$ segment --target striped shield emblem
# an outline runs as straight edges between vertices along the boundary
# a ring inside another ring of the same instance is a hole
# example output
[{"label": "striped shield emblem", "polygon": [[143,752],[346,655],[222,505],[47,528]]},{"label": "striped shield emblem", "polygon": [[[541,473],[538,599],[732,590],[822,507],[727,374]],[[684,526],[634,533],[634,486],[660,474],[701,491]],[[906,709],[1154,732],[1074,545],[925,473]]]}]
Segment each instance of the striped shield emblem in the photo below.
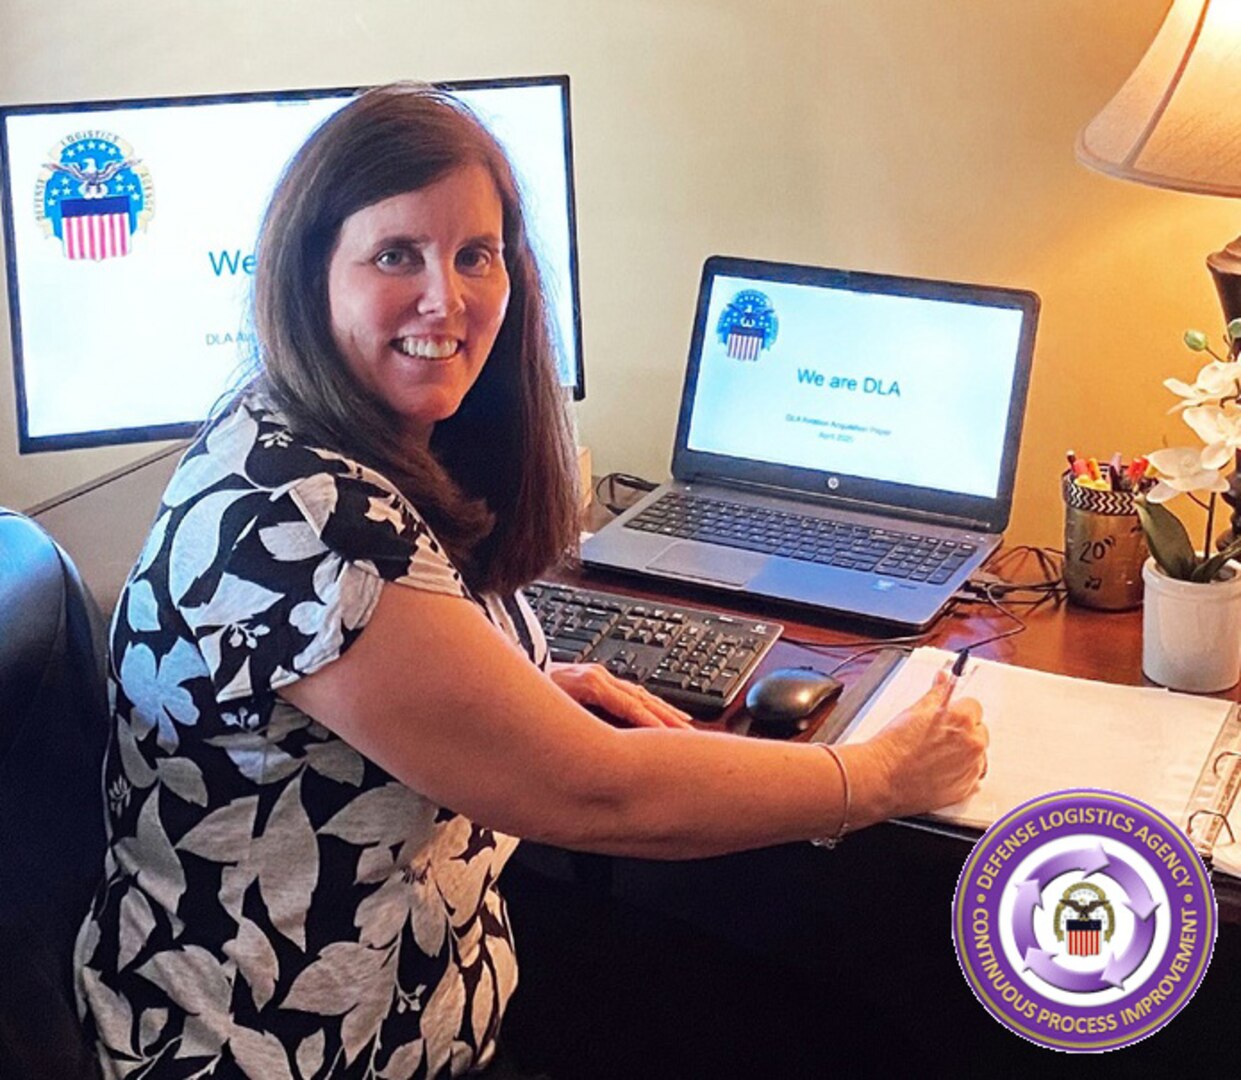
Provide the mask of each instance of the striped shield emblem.
[{"label": "striped shield emblem", "polygon": [[1065,927],[1069,955],[1078,956],[1092,956],[1100,954],[1102,921],[1094,919],[1071,919],[1066,921]]},{"label": "striped shield emblem", "polygon": [[751,361],[756,360],[762,347],[764,339],[764,334],[762,330],[749,330],[742,328],[735,328],[728,333],[726,348],[729,358]]},{"label": "striped shield emblem", "polygon": [[61,205],[62,223],[62,240],[64,253],[70,260],[87,259],[96,261],[128,254],[130,233],[129,200],[123,196],[94,199],[67,199]]}]

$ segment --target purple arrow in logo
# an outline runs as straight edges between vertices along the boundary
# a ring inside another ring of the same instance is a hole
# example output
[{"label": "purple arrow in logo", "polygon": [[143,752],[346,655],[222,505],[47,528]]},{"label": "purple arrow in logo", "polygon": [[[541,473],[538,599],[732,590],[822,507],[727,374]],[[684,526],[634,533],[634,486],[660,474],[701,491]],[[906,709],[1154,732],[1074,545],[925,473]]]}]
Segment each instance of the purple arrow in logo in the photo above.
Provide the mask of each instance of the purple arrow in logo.
[{"label": "purple arrow in logo", "polygon": [[1013,926],[1014,942],[1019,953],[1024,956],[1033,950],[1038,950],[1038,944],[1033,925],[1035,908],[1042,907],[1041,891],[1034,880],[1026,879],[1017,886],[1017,895],[1013,913]]},{"label": "purple arrow in logo", "polygon": [[1120,885],[1128,897],[1126,904],[1140,920],[1145,920],[1160,906],[1153,898],[1144,880],[1136,870],[1126,862],[1119,859],[1110,860],[1105,873]]},{"label": "purple arrow in logo", "polygon": [[1037,882],[1040,892],[1049,883],[1057,877],[1073,871],[1079,871],[1088,876],[1108,866],[1110,861],[1101,844],[1097,842],[1090,847],[1071,850],[1049,858],[1031,871],[1030,877]]},{"label": "purple arrow in logo", "polygon": [[1153,908],[1148,915],[1136,921],[1133,938],[1127,951],[1119,956],[1114,955],[1110,958],[1101,973],[1102,980],[1114,987],[1123,987],[1124,980],[1134,973],[1146,957],[1154,938],[1155,928],[1154,912]]},{"label": "purple arrow in logo", "polygon": [[1055,962],[1053,953],[1040,949],[1028,949],[1024,955],[1023,962],[1025,969],[1033,971],[1048,983],[1063,990],[1080,993],[1096,992],[1105,988],[1098,972],[1073,972],[1060,968]]}]

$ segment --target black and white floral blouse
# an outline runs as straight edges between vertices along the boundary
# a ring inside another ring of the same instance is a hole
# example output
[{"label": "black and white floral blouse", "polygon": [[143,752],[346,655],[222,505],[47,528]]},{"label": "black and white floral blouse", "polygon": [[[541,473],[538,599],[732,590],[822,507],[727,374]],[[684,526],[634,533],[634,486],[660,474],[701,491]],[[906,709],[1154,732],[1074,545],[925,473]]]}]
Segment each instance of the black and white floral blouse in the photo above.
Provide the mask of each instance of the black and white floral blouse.
[{"label": "black and white floral blouse", "polygon": [[[79,935],[76,959],[80,1004],[107,1076],[280,1078],[454,1076],[489,1060],[504,1006],[516,983],[516,968],[505,908],[493,883],[516,843],[428,801],[276,695],[280,688],[338,658],[364,629],[386,581],[476,602],[542,666],[547,649],[525,601],[473,597],[420,516],[384,477],[336,453],[305,446],[259,398],[248,398],[216,422],[186,454],[169,484],[152,532],[120,599],[111,637],[115,724],[103,776],[111,833],[105,877]],[[417,693],[417,671],[410,671],[411,700]]]}]

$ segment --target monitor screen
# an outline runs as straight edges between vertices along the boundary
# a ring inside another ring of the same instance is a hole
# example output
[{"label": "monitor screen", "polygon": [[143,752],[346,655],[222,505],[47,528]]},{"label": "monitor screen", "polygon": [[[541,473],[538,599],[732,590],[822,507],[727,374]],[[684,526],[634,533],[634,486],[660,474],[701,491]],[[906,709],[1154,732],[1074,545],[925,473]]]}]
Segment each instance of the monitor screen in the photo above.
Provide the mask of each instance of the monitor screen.
[{"label": "monitor screen", "polygon": [[[182,437],[192,434],[217,401],[239,383],[253,352],[248,312],[258,230],[270,194],[287,161],[315,127],[354,97],[355,90],[339,89],[0,108],[3,208],[20,451],[27,452]],[[491,130],[510,156],[528,208],[529,230],[550,300],[549,313],[562,382],[579,400],[583,394],[568,77],[557,76],[440,84],[467,104]]]},{"label": "monitor screen", "polygon": [[[703,337],[686,446],[693,451],[992,499],[999,493],[1026,316],[1012,298],[954,297],[878,291],[870,278],[865,287],[719,275],[713,277],[705,324],[715,331]],[[884,348],[892,327],[900,327],[900,342],[917,342],[917,348]]]}]

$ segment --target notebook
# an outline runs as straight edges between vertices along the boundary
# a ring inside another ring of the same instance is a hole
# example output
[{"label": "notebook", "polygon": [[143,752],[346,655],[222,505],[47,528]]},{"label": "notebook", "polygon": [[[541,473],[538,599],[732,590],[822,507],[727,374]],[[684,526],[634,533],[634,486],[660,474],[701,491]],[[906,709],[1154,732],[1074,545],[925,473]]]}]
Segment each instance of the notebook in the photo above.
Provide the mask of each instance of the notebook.
[{"label": "notebook", "polygon": [[1039,305],[1038,296],[1026,291],[715,256],[703,268],[672,461],[672,478],[585,542],[581,558],[586,566],[735,592],[746,596],[921,629],[931,624],[966,578],[993,553],[1008,521]]},{"label": "notebook", "polygon": [[[1183,828],[1205,856],[1214,855],[1217,868],[1241,876],[1240,844],[1226,842],[1221,820],[1241,823],[1236,804],[1241,772],[1235,761],[1241,740],[1241,717],[1233,701],[1166,691],[1162,688],[1110,684],[971,658],[957,695],[979,699],[989,729],[988,770],[979,790],[964,801],[938,810],[930,817],[953,824],[984,830],[1017,806],[1053,790],[1079,787],[1112,790],[1140,799]],[[931,686],[935,675],[955,658],[950,650],[918,648],[893,671],[839,741],[850,743],[873,737]]]}]

